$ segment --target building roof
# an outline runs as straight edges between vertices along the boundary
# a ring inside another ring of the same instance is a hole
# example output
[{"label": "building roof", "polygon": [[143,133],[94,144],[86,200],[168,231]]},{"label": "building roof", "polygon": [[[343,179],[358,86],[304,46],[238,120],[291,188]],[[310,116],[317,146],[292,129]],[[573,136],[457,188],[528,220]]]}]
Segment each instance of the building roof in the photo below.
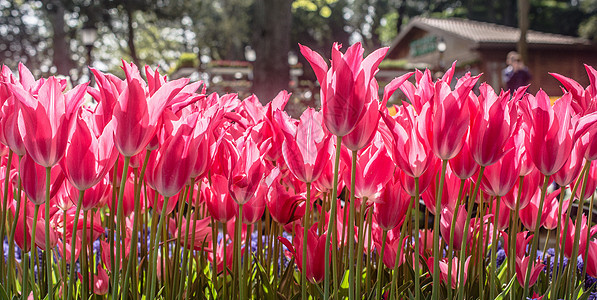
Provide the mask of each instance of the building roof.
[{"label": "building roof", "polygon": [[[428,31],[441,32],[469,40],[479,45],[484,44],[493,44],[500,43],[504,44],[517,43],[520,36],[520,31],[518,28],[495,24],[456,18],[439,19],[435,18],[419,17],[415,17],[399,35],[393,43],[393,47],[414,27],[420,28]],[[530,45],[534,44],[541,45],[591,45],[587,39],[569,36],[541,32],[530,30],[527,33],[527,40]]]}]

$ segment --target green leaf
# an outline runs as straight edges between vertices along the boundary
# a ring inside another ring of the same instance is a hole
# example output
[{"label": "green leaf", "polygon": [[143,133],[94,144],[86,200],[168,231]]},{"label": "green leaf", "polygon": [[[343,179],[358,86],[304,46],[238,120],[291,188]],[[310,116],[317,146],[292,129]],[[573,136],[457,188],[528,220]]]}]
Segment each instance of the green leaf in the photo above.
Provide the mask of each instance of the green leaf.
[{"label": "green leaf", "polygon": [[288,265],[281,278],[278,288],[278,293],[284,295],[288,295],[290,291],[291,284],[294,280],[293,272],[294,270],[294,258],[293,258]]},{"label": "green leaf", "polygon": [[413,282],[407,282],[402,285],[403,286],[398,287],[398,289],[397,296],[401,295],[401,294],[409,289],[413,284]]},{"label": "green leaf", "polygon": [[320,284],[311,284],[316,287],[316,291],[320,294],[318,294],[319,298],[318,296],[319,299],[323,299],[324,295],[324,292],[319,285]]},{"label": "green leaf", "polygon": [[510,290],[512,286],[516,279],[516,278],[514,275],[506,287],[495,299],[496,300],[501,300],[505,299],[505,298],[507,294]]},{"label": "green leaf", "polygon": [[1,284],[0,287],[0,300],[7,300],[9,299],[7,294],[3,286]]},{"label": "green leaf", "polygon": [[586,289],[588,290],[584,292],[578,299],[579,300],[587,300],[591,293],[591,292],[595,286],[595,284],[594,284],[590,287],[592,288]]},{"label": "green leaf", "polygon": [[301,298],[301,293],[296,293],[298,294],[293,295],[291,299],[292,300],[297,300]]},{"label": "green leaf", "polygon": [[340,288],[344,289],[348,289],[349,287],[349,281],[348,283],[349,276],[349,272],[347,269],[344,273],[341,283]]},{"label": "green leaf", "polygon": [[265,299],[270,300],[275,300],[276,296],[273,291],[272,287],[270,283],[269,274],[257,259],[255,264],[257,271],[257,272],[259,276],[261,279],[261,285],[260,285],[264,295],[265,295]]}]

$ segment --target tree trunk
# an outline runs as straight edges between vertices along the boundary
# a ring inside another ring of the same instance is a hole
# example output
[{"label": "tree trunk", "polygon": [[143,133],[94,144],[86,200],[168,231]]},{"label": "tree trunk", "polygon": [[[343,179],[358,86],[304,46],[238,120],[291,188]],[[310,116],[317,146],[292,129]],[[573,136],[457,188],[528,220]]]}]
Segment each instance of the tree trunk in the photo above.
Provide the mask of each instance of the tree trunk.
[{"label": "tree trunk", "polygon": [[127,17],[127,41],[129,48],[131,58],[134,64],[141,68],[140,62],[137,54],[136,47],[134,41],[135,33],[133,24],[134,22],[134,12],[132,8],[128,5],[125,5],[125,10]]},{"label": "tree trunk", "polygon": [[518,0],[518,15],[520,34],[520,38],[518,44],[518,51],[521,56],[522,60],[525,64],[528,64],[528,50],[527,37],[527,33],[529,26],[529,20],[528,18],[530,6],[530,0]]},{"label": "tree trunk", "polygon": [[261,103],[266,103],[273,99],[279,91],[287,89],[290,78],[290,70],[288,62],[288,54],[290,50],[290,34],[292,18],[291,9],[292,0],[256,0],[254,9],[255,34],[253,43],[256,55],[253,72],[253,93],[259,98]]},{"label": "tree trunk", "polygon": [[406,0],[401,0],[400,2],[399,0],[399,5],[397,10],[398,14],[397,25],[396,23],[397,29],[397,34],[400,34],[404,21],[406,9]]},{"label": "tree trunk", "polygon": [[75,63],[71,58],[71,53],[68,40],[67,39],[67,33],[65,29],[65,19],[64,21],[65,10],[63,5],[60,0],[51,0],[49,1],[44,1],[44,7],[47,13],[48,18],[51,24],[53,34],[52,38],[53,60],[53,64],[56,68],[56,74],[58,74],[70,77],[71,76],[70,71],[76,67]]}]

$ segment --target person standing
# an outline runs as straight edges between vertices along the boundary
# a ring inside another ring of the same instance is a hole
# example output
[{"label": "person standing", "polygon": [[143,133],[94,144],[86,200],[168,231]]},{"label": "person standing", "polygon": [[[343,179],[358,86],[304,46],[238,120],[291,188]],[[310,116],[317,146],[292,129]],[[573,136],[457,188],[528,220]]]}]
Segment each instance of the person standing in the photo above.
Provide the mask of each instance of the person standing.
[{"label": "person standing", "polygon": [[506,62],[508,65],[502,72],[502,80],[505,84],[506,90],[508,90],[512,93],[521,86],[525,86],[529,84],[531,80],[532,76],[530,72],[522,60],[520,55],[516,51],[512,51],[508,53]]}]

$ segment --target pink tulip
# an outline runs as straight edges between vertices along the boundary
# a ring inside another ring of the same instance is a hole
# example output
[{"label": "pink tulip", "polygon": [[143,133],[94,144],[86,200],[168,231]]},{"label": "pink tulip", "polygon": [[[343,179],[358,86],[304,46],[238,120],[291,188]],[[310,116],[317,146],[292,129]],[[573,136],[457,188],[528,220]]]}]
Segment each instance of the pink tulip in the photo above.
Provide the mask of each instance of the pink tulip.
[{"label": "pink tulip", "polygon": [[105,269],[102,267],[98,265],[97,268],[97,275],[96,273],[94,277],[93,288],[93,293],[97,295],[106,295],[108,292],[110,279]]},{"label": "pink tulip", "polygon": [[379,199],[374,205],[374,216],[377,223],[383,230],[391,230],[396,227],[400,227],[404,221],[407,210],[411,202],[411,198],[402,188],[400,184],[397,180],[389,181],[383,190]]},{"label": "pink tulip", "polygon": [[[331,191],[333,187],[334,167],[334,163],[329,163],[325,165],[319,178],[313,182],[313,187],[319,191],[323,193],[327,193]],[[338,186],[337,195],[341,192],[344,187],[344,174],[347,172],[346,169],[350,168],[350,165],[346,165],[345,160],[341,159],[340,160],[338,176]],[[335,161],[335,140],[331,139],[330,143],[329,151],[330,155],[330,161]],[[341,157],[346,157],[350,155],[349,150],[345,147],[341,147]]]},{"label": "pink tulip", "polygon": [[467,103],[469,97],[468,96],[478,79],[478,76],[473,78],[469,77],[463,77],[458,83],[454,91],[451,90],[449,84],[443,81],[438,81],[435,85],[435,104],[432,110],[433,115],[431,124],[427,124],[431,133],[430,139],[433,153],[439,158],[443,160],[449,160],[455,157],[460,151],[463,146],[470,123],[470,114]]},{"label": "pink tulip", "polygon": [[172,121],[173,131],[169,136],[166,136],[164,141],[160,143],[160,148],[156,151],[152,151],[147,168],[147,183],[164,197],[171,197],[177,194],[186,184],[190,177],[192,168],[197,158],[196,153],[197,149],[193,141],[195,123],[197,119],[197,115],[189,115],[177,121]]},{"label": "pink tulip", "polygon": [[0,141],[12,150],[16,154],[19,156],[23,156],[26,152],[25,146],[18,127],[18,117],[20,109],[19,105],[16,99],[10,96],[0,109]]},{"label": "pink tulip", "polygon": [[520,220],[524,227],[531,231],[534,231],[537,218],[541,218],[541,225],[544,225],[548,216],[549,211],[552,207],[548,205],[553,203],[553,199],[559,195],[559,192],[552,193],[548,194],[544,200],[546,204],[543,208],[543,211],[538,211],[540,202],[541,194],[541,189],[537,188],[535,192],[531,198],[529,203],[524,208],[520,209],[519,214]]},{"label": "pink tulip", "polygon": [[[460,205],[456,218],[456,222],[452,224],[453,217],[455,212],[447,208],[443,208],[441,212],[440,227],[440,231],[442,238],[446,243],[450,243],[450,232],[452,227],[454,227],[454,239],[452,243],[454,250],[460,250],[461,248],[463,238],[466,232],[466,228],[464,226],[467,214],[466,207],[465,205]],[[471,235],[467,233],[467,239],[470,239]]]},{"label": "pink tulip", "polygon": [[93,116],[94,120],[93,124],[96,125],[95,130],[100,131],[111,121],[114,108],[118,101],[119,96],[126,87],[126,82],[111,74],[105,74],[93,68],[90,68],[94,76],[98,89],[88,86],[87,91],[97,103]]},{"label": "pink tulip", "polygon": [[[383,262],[386,267],[390,269],[394,268],[396,262],[397,252],[400,251],[400,255],[398,261],[398,266],[402,265],[405,261],[405,252],[408,237],[403,237],[401,242],[399,236],[399,227],[396,227],[398,232],[396,232],[393,230],[388,231],[388,235],[386,241]],[[373,235],[375,247],[377,248],[377,251],[381,251],[382,245],[381,234],[375,234]],[[399,251],[398,247],[401,245],[402,247]]]},{"label": "pink tulip", "polygon": [[[391,180],[394,174],[394,170],[393,163],[387,151],[383,141],[378,134],[374,143],[359,153],[357,160],[355,177],[355,197],[360,199],[365,198],[374,202],[378,199],[386,183]],[[343,156],[346,164],[350,164],[350,159],[348,155]],[[351,177],[345,169],[344,180]],[[344,182],[348,187],[351,182]]]},{"label": "pink tulip", "polygon": [[303,228],[297,225],[295,232],[295,237],[292,244],[286,239],[282,237],[278,237],[278,240],[282,242],[285,245],[295,258],[295,263],[301,272],[306,272],[306,279],[313,283],[318,283],[323,281],[325,273],[325,244],[326,234],[318,235],[317,232],[317,224],[314,224],[307,232],[307,245],[306,270],[302,270],[302,263],[303,259],[301,251],[295,251],[295,249],[301,249],[304,242],[303,233]]},{"label": "pink tulip", "polygon": [[[446,208],[451,211],[454,211],[458,201],[461,179],[457,178],[452,171],[451,168],[448,168],[445,175],[441,203],[441,209]],[[422,193],[422,197],[426,207],[431,214],[435,215],[435,211],[436,195],[438,194],[439,184],[438,180],[432,179],[429,188]],[[470,183],[466,181],[462,191],[470,190]],[[435,172],[439,172],[439,168],[432,168]]]},{"label": "pink tulip", "polygon": [[[499,215],[498,220],[497,226],[497,230],[504,230],[509,226],[511,210],[505,205],[501,205],[504,203],[500,203]],[[497,199],[496,199],[492,201],[491,202],[490,207],[488,209],[488,213],[487,211],[486,215],[492,214],[490,219],[493,224],[494,220],[494,216],[496,215],[497,203]],[[498,201],[501,201],[501,197],[500,200]]]},{"label": "pink tulip", "polygon": [[[586,182],[584,190],[584,194],[583,195],[582,185],[579,185],[579,186],[576,191],[576,195],[574,195],[578,198],[581,198],[585,200],[589,199],[595,192],[597,188],[597,164],[593,165],[591,162],[591,165],[588,171],[588,178]],[[574,182],[576,184],[580,179],[581,178],[577,178]]]},{"label": "pink tulip", "polygon": [[[132,177],[128,177],[125,186],[123,197],[123,214],[125,217],[130,216],[134,209],[134,203],[135,199],[134,194],[135,193],[134,188],[134,182]],[[109,198],[106,202],[110,210],[114,210],[116,216],[118,210],[118,206],[116,202],[114,203],[117,207],[112,207],[113,202]],[[151,193],[150,189],[149,187],[147,192]],[[150,203],[153,203],[153,199],[152,197]],[[161,205],[159,209],[161,210]]]},{"label": "pink tulip", "polygon": [[[521,258],[525,255],[527,247],[529,243],[533,238],[533,234],[529,234],[529,231],[521,231],[523,232],[518,232],[516,236],[515,253],[515,257],[517,258]],[[511,249],[508,245],[509,241],[508,234],[502,230],[502,234],[504,239],[505,245],[504,249],[506,253],[507,256],[511,255],[507,252]]]},{"label": "pink tulip", "polygon": [[118,101],[114,107],[112,119],[115,127],[114,139],[114,143],[119,152],[125,156],[130,157],[144,150],[154,136],[159,125],[161,115],[169,101],[178,94],[189,81],[189,79],[181,79],[168,82],[163,85],[150,96],[148,96],[148,89],[136,66],[132,64],[127,64],[123,61],[123,67],[126,77],[126,86],[119,96]]},{"label": "pink tulip", "polygon": [[[553,230],[557,228],[557,226],[561,223],[559,213],[559,204],[558,197],[560,193],[559,191],[548,194],[545,200],[544,212],[545,218],[543,223],[543,227],[549,230]],[[562,204],[562,211],[567,211],[568,206],[569,204],[569,200],[565,200]]]},{"label": "pink tulip", "polygon": [[[183,236],[178,236],[178,229],[174,236],[177,238],[181,246],[187,245],[187,248],[191,249],[191,245],[194,245],[194,250],[202,250],[204,245],[205,244],[212,239],[211,235],[212,233],[212,229],[209,225],[211,221],[211,217],[207,217],[196,221],[192,220],[187,220],[183,218],[180,231],[182,232]],[[192,229],[195,228],[195,240],[191,241],[192,233],[193,235]],[[189,232],[185,239],[184,232]]]},{"label": "pink tulip", "polygon": [[[366,104],[365,113],[362,119],[358,122],[353,130],[342,139],[342,144],[352,151],[357,151],[367,146],[373,138],[377,130],[377,126],[379,122],[380,115],[379,114],[379,102],[375,99]],[[375,94],[377,94],[377,84],[374,78],[371,83],[375,83]]]},{"label": "pink tulip", "polygon": [[[12,72],[7,66],[3,66],[0,75],[0,103],[2,103],[0,110],[0,142],[8,146],[13,152],[19,156],[24,155],[26,151],[21,134],[18,128],[18,123],[20,107],[19,101],[14,96],[10,84],[15,84],[21,87],[26,91],[37,96],[40,86],[46,81],[43,78],[36,81],[29,69],[20,62],[18,66],[19,79],[14,78]],[[60,87],[64,86],[63,81],[59,81]]]},{"label": "pink tulip", "polygon": [[[19,217],[16,224],[14,237],[16,245],[24,252],[29,252],[31,249],[31,235],[32,229],[29,225],[29,221],[25,226],[23,221],[24,215],[24,211],[27,210],[27,216],[33,215],[34,211],[33,203],[31,203],[28,201],[21,201],[21,207],[17,208],[14,205],[10,207],[13,217],[15,214],[17,209],[19,209]],[[27,228],[22,228],[24,226]]]},{"label": "pink tulip", "polygon": [[[214,247],[212,243],[212,248],[211,255],[208,256],[208,260],[213,263],[215,257],[217,272],[219,273],[224,271],[224,247],[226,247],[226,264],[227,268],[231,268],[233,266],[234,256],[233,258],[234,250],[233,252],[234,242],[226,245],[227,241],[226,237],[217,244],[215,252],[213,249]],[[244,245],[241,251],[241,255],[243,255],[245,250]]]},{"label": "pink tulip", "polygon": [[321,87],[323,122],[329,131],[335,136],[345,136],[350,133],[364,116],[366,111],[365,103],[375,96],[371,83],[379,65],[389,48],[382,48],[375,51],[364,59],[362,58],[364,50],[359,42],[348,48],[345,54],[340,53],[340,45],[336,43],[332,48],[331,69],[321,56],[307,47],[300,45],[301,52],[310,63],[316,75]]},{"label": "pink tulip", "polygon": [[[115,271],[112,269],[111,260],[115,260],[115,257],[111,256],[110,244],[104,240],[100,240],[100,252],[101,260],[105,266],[109,270]],[[125,236],[124,241],[124,247],[117,247],[115,250],[116,251],[120,248],[121,250],[121,254],[120,256],[122,261],[126,257],[128,257],[130,252],[130,243],[131,241],[130,236]],[[120,267],[120,271],[123,271],[123,267],[127,266],[121,262]],[[158,262],[160,259],[158,256]]]},{"label": "pink tulip", "polygon": [[[14,83],[18,82],[14,78],[11,71],[4,65],[0,74],[0,101],[1,105],[0,110],[0,142],[10,148],[13,152],[19,156],[25,155],[26,150],[21,135],[18,128],[19,102],[12,94],[11,90],[8,85],[8,83]],[[19,64],[19,68],[20,70],[23,64]]]},{"label": "pink tulip", "polygon": [[48,228],[49,232],[49,246],[46,242],[45,235],[46,231],[45,224],[45,209],[44,205],[49,205],[53,207],[50,209],[50,214],[46,217],[52,220],[58,209],[52,209],[56,207],[51,203],[45,203],[40,206],[40,212],[37,220],[33,220],[33,214],[34,210],[28,211],[27,216],[27,222],[29,228],[33,228],[33,223],[37,221],[36,230],[35,243],[37,247],[43,250],[47,250],[55,247],[58,241],[58,233],[56,230],[56,226],[53,226],[54,222],[50,222],[51,226]]},{"label": "pink tulip", "polygon": [[364,148],[371,142],[375,135],[379,121],[380,116],[379,112],[380,108],[384,109],[389,98],[399,86],[407,80],[413,73],[412,72],[403,75],[392,80],[384,89],[383,100],[381,104],[377,101],[377,83],[375,79],[371,79],[371,88],[372,98],[367,97],[369,101],[366,105],[366,111],[362,119],[357,124],[354,130],[342,138],[342,142],[349,150],[356,151]]},{"label": "pink tulip", "polygon": [[[431,160],[430,165],[427,169],[419,178],[419,195],[425,195],[426,189],[430,186],[431,182],[435,180],[437,175],[441,168],[441,161],[434,156],[429,159]],[[410,196],[415,197],[415,182],[414,178],[408,175],[400,169],[396,169],[396,176],[399,176],[402,185],[404,189]],[[430,205],[432,203],[427,203]]]},{"label": "pink tulip", "polygon": [[[210,173],[223,175],[226,179],[229,177],[236,162],[240,160],[240,154],[235,145],[233,138],[230,134],[224,133],[216,139],[218,139],[214,145],[215,149],[211,167],[209,169]],[[254,152],[260,152],[257,148]]]},{"label": "pink tulip", "polygon": [[518,199],[519,189],[523,189],[520,194],[519,210],[527,206],[531,199],[537,192],[537,191],[541,186],[544,178],[541,174],[537,169],[533,169],[530,174],[524,176],[522,186],[521,188],[518,181],[514,186],[502,199],[503,203],[511,210],[515,210],[516,206],[516,202]]},{"label": "pink tulip", "polygon": [[[26,155],[22,159],[20,165],[20,175],[22,179],[23,189],[30,201],[38,205],[45,203],[46,199],[46,169],[40,165],[34,162],[30,156]],[[51,168],[50,177],[50,198],[54,197],[58,191],[64,180],[64,175],[58,165]]]},{"label": "pink tulip", "polygon": [[228,191],[228,181],[224,176],[217,174],[213,174],[211,178],[212,182],[210,188],[205,188],[202,192],[205,196],[207,208],[211,216],[217,221],[221,223],[226,223],[234,217],[235,213],[236,205],[234,201],[231,197]]},{"label": "pink tulip", "polygon": [[529,152],[526,147],[526,140],[528,137],[528,124],[523,120],[519,122],[519,129],[515,132],[513,136],[514,142],[514,148],[515,156],[519,165],[520,172],[520,176],[526,176],[535,170],[536,168],[531,159]]},{"label": "pink tulip", "polygon": [[566,187],[571,183],[578,177],[585,162],[583,157],[586,150],[586,144],[582,142],[583,139],[587,141],[588,137],[586,138],[584,137],[580,139],[575,143],[570,156],[562,167],[558,172],[554,173],[552,177],[557,184],[562,187]]},{"label": "pink tulip", "polygon": [[450,167],[456,176],[461,179],[468,179],[474,175],[479,169],[479,165],[475,161],[472,156],[469,145],[470,141],[470,132],[469,132],[461,149],[459,153],[453,158],[449,162]]},{"label": "pink tulip", "polygon": [[479,103],[479,110],[470,118],[472,119],[469,146],[474,159],[480,166],[488,166],[494,163],[498,160],[505,154],[506,150],[504,146],[513,133],[516,126],[517,120],[516,110],[513,106],[516,101],[510,101],[510,94],[502,92],[498,97],[489,85],[483,83],[480,88]]},{"label": "pink tulip", "polygon": [[[456,289],[460,283],[459,267],[460,265],[458,257],[454,257],[452,262],[451,281],[450,279],[452,289]],[[439,261],[440,275],[441,280],[447,284],[448,282],[448,276],[449,264],[447,258],[444,258]],[[461,284],[466,284],[469,263],[470,261],[470,255],[466,260],[464,266],[464,283]],[[434,257],[428,257],[427,264],[429,268],[431,273],[433,274],[434,270],[433,271],[434,263]]]},{"label": "pink tulip", "polygon": [[303,182],[310,183],[318,179],[326,165],[330,159],[330,152],[328,149],[330,146],[330,138],[325,136],[325,132],[321,126],[321,114],[317,113],[314,109],[308,108],[302,115],[298,126],[294,126],[291,120],[281,111],[276,111],[274,117],[277,123],[281,126],[285,137],[282,146],[282,151],[285,162],[289,169],[296,178]]},{"label": "pink tulip", "polygon": [[39,88],[38,94],[32,94],[16,84],[10,85],[12,92],[20,104],[19,121],[19,131],[22,137],[27,152],[35,162],[44,167],[52,167],[63,157],[72,126],[75,119],[75,113],[84,100],[86,84],[79,85],[65,94],[58,79],[51,77]]},{"label": "pink tulip", "polygon": [[577,114],[584,116],[596,111],[597,107],[594,98],[597,97],[597,71],[592,67],[585,64],[585,67],[590,83],[585,90],[580,84],[574,80],[559,74],[549,73],[556,78],[572,96],[571,106]]},{"label": "pink tulip", "polygon": [[597,241],[589,241],[588,248],[588,252],[586,252],[584,256],[583,254],[583,259],[586,265],[586,271],[589,276],[593,277],[597,277]]},{"label": "pink tulip", "polygon": [[[83,199],[81,208],[84,210],[91,210],[89,209],[105,206],[107,202],[111,200],[112,192],[112,188],[106,176],[97,183],[97,184],[90,188],[85,191]],[[66,187],[69,198],[69,202],[76,204],[78,200],[79,194],[80,191],[75,187],[69,184],[68,183]]]},{"label": "pink tulip", "polygon": [[[527,269],[530,262],[530,257],[526,256],[521,258],[517,257],[516,260],[516,277],[520,285],[523,287],[525,286]],[[543,263],[537,262],[532,265],[530,278],[528,282],[529,286],[533,286],[537,281],[541,272],[542,272],[545,266]]]},{"label": "pink tulip", "polygon": [[420,255],[426,258],[433,256],[433,238],[434,234],[433,230],[428,229],[426,230],[419,230],[419,235]]},{"label": "pink tulip", "polygon": [[390,131],[391,137],[388,141],[385,135],[384,139],[392,156],[393,161],[409,176],[415,178],[421,177],[432,162],[432,157],[430,145],[425,132],[422,132],[423,128],[422,124],[427,121],[429,106],[425,105],[422,112],[417,116],[412,106],[404,105],[397,108],[397,113],[393,118],[386,111],[382,116],[383,119]]},{"label": "pink tulip", "polygon": [[195,164],[193,166],[191,173],[191,178],[201,179],[206,176],[211,166],[216,148],[216,142],[212,132],[210,131],[213,129],[215,122],[219,121],[219,116],[216,118],[210,118],[201,116],[196,127],[196,133],[193,138],[194,139],[193,143],[197,148],[197,156]]},{"label": "pink tulip", "polygon": [[263,130],[263,141],[260,147],[267,149],[264,153],[264,158],[271,161],[278,161],[282,156],[282,144],[284,140],[284,136],[281,129],[277,124],[275,120],[275,115],[277,111],[282,111],[286,105],[290,98],[290,94],[286,91],[281,91],[273,100],[266,105],[267,110],[265,114]]},{"label": "pink tulip", "polygon": [[570,103],[572,96],[568,93],[555,102],[553,108],[550,104],[550,100],[546,93],[541,90],[535,96],[527,95],[523,103],[525,116],[530,125],[529,137],[526,146],[535,165],[543,175],[552,175],[559,170],[570,156],[573,144],[573,136],[575,129],[577,118],[572,116],[572,109]]},{"label": "pink tulip", "polygon": [[512,151],[514,147],[514,140],[509,138],[504,147],[507,152],[498,160],[492,164],[486,167],[481,180],[481,187],[484,192],[491,196],[505,196],[512,188],[519,178],[520,174],[520,163],[516,156],[516,152]]},{"label": "pink tulip", "polygon": [[433,80],[431,74],[430,70],[425,70],[424,74],[421,71],[417,70],[415,73],[416,81],[416,86],[409,82],[410,81],[406,81],[399,87],[402,91],[410,101],[414,108],[417,113],[421,112],[425,104],[429,103],[430,107],[434,105],[434,96],[435,92]]},{"label": "pink tulip", "polygon": [[[242,221],[245,224],[252,224],[256,222],[261,218],[265,210],[266,204],[266,199],[267,188],[264,183],[260,183],[258,189],[254,196],[249,199],[243,206],[243,210]],[[238,216],[238,211],[239,205],[235,206],[236,212],[236,216]]]},{"label": "pink tulip", "polygon": [[[573,246],[575,239],[578,239],[579,246],[578,250],[578,254],[574,253],[574,255],[584,255],[586,245],[587,241],[587,233],[589,229],[587,225],[587,219],[585,215],[583,215],[581,220],[581,224],[573,224],[571,219],[567,216],[562,216],[561,224],[560,225],[562,229],[561,234],[559,240],[561,245],[563,241],[564,236],[566,236],[565,244],[562,247],[564,255],[568,258],[572,257]],[[575,236],[576,230],[576,226],[581,226],[580,231],[580,236],[578,237]],[[567,232],[564,231],[565,226],[567,221],[568,223]]]},{"label": "pink tulip", "polygon": [[267,206],[273,220],[282,225],[290,223],[302,218],[305,212],[305,200],[303,196],[290,193],[280,182],[278,179],[279,169],[274,169],[272,172],[273,176],[270,175],[266,180],[266,184],[268,185],[267,196]]},{"label": "pink tulip", "polygon": [[[149,206],[157,213],[161,215],[163,213],[162,210],[165,198],[153,189],[147,189],[147,197]],[[174,211],[178,205],[178,202],[182,196],[182,192],[180,192],[169,198],[166,207],[166,215],[170,215]],[[157,205],[158,206],[154,207],[154,200],[157,195]],[[128,211],[126,206],[128,205],[123,204],[125,207],[125,216]],[[129,187],[125,187],[126,190]],[[129,191],[125,191],[126,194]],[[124,196],[127,197],[127,195]],[[128,186],[128,181],[127,184]]]},{"label": "pink tulip", "polygon": [[60,162],[61,169],[71,184],[80,190],[85,190],[95,185],[104,178],[106,174],[113,166],[118,156],[118,152],[115,150],[113,140],[113,129],[111,125],[106,126],[102,133],[98,137],[94,134],[90,111],[80,110],[80,114],[77,116],[75,128],[66,149],[66,153],[64,157]]},{"label": "pink tulip", "polygon": [[264,165],[263,159],[253,139],[248,134],[238,140],[237,143],[238,150],[234,150],[239,154],[240,161],[232,163],[234,166],[231,170],[228,180],[228,185],[229,193],[236,203],[241,205],[249,202],[251,198],[256,197],[266,173],[266,168]]}]

